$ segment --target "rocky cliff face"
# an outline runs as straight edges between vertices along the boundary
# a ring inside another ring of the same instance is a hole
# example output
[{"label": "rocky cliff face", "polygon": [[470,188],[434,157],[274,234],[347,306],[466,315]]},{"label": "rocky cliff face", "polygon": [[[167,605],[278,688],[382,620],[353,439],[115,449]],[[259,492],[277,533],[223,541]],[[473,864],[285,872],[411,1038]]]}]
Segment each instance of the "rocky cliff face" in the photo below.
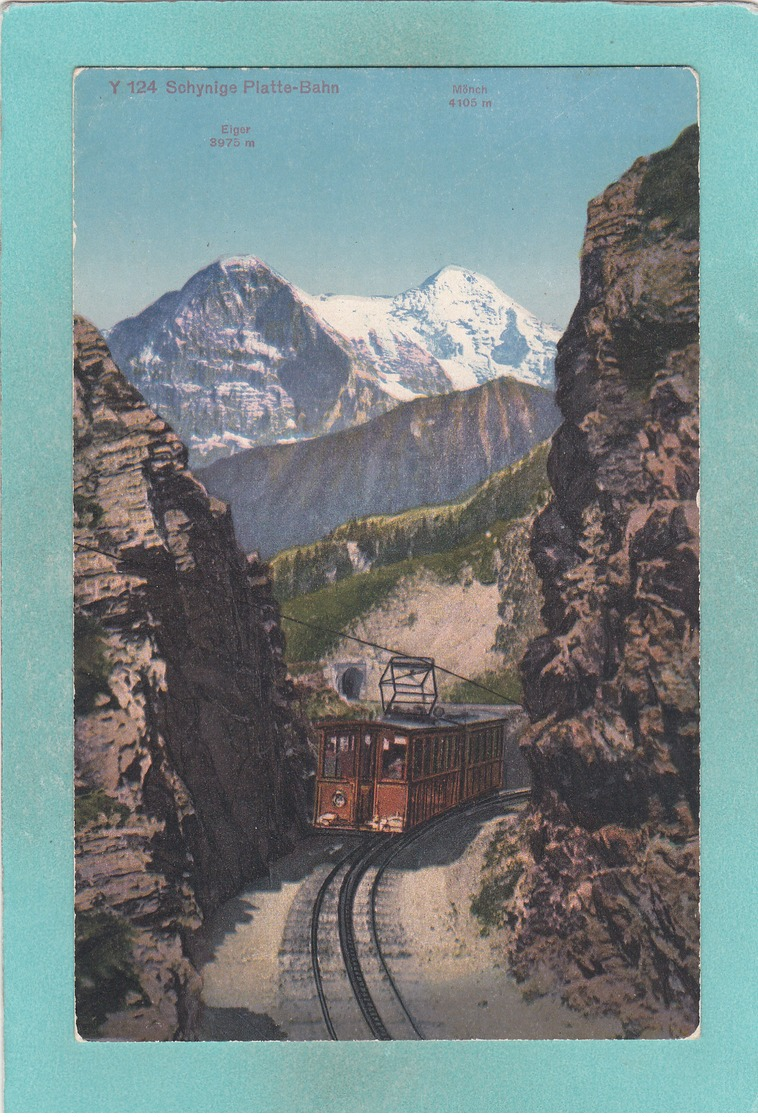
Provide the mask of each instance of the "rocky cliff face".
[{"label": "rocky cliff face", "polygon": [[668,150],[640,160],[590,205],[583,252],[581,298],[557,352],[557,400],[565,420],[554,437],[547,468],[555,495],[535,525],[531,553],[542,583],[547,634],[532,642],[522,666],[526,702],[533,722],[525,747],[533,781],[534,807],[529,821],[514,953],[517,972],[525,977],[546,965],[563,980],[569,1000],[580,1007],[616,1011],[627,1023],[630,1034],[682,1035],[691,1032],[698,1022],[698,177],[698,136],[693,126]]},{"label": "rocky cliff face", "polygon": [[79,1029],[84,1035],[142,1039],[192,1038],[196,1034],[198,980],[187,954],[203,915],[266,867],[267,860],[287,846],[303,815],[299,727],[293,723],[277,610],[265,569],[237,550],[228,508],[208,494],[186,469],[186,450],[171,429],[152,412],[116,368],[99,333],[80,318],[75,322],[74,407],[76,752],[77,996]]},{"label": "rocky cliff face", "polygon": [[209,492],[230,503],[238,539],[244,548],[255,546],[267,557],[287,547],[310,544],[344,523],[369,515],[386,515],[429,504],[439,504],[458,499],[493,473],[515,463],[555,431],[559,416],[550,391],[508,378],[498,378],[473,389],[410,401],[367,423],[317,439],[280,446],[258,447],[219,461],[198,473]]}]

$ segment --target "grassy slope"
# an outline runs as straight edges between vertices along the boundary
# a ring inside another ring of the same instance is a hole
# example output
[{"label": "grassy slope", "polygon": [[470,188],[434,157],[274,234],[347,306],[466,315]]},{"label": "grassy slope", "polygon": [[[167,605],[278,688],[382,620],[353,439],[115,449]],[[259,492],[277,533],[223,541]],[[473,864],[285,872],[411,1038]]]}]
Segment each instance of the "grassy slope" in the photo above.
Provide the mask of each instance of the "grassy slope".
[{"label": "grassy slope", "polygon": [[[345,632],[360,616],[365,616],[388,599],[403,578],[412,578],[426,571],[443,583],[452,583],[468,576],[486,584],[497,580],[497,556],[507,552],[514,519],[531,511],[543,501],[547,484],[545,469],[547,446],[543,444],[517,465],[494,475],[460,504],[418,509],[393,517],[375,517],[338,529],[333,535],[349,531],[352,539],[356,528],[379,538],[383,526],[394,539],[405,538],[406,553],[410,542],[418,539],[417,525],[432,523],[436,530],[423,538],[437,544],[439,550],[376,566],[367,572],[341,578],[312,592],[287,599],[281,596],[281,581],[278,587],[285,619],[283,623],[287,637],[287,659],[290,664],[316,663],[340,642],[340,635],[331,635],[323,629]],[[311,556],[318,544],[300,550]],[[310,629],[297,620],[317,627]]]},{"label": "grassy slope", "polygon": [[[275,593],[283,602],[329,588],[331,583],[353,578],[354,570],[347,548],[348,542],[357,544],[361,554],[371,565],[371,574],[377,573],[379,568],[402,564],[426,556],[435,567],[454,565],[456,573],[466,559],[458,552],[469,552],[474,539],[499,524],[526,514],[539,504],[548,487],[546,464],[549,446],[547,442],[536,447],[520,462],[494,474],[461,501],[441,506],[423,507],[392,516],[372,516],[340,526],[325,539],[310,545],[281,552],[271,562]],[[362,583],[369,594],[387,581],[380,578]],[[482,544],[477,550],[491,551],[491,547]]]}]

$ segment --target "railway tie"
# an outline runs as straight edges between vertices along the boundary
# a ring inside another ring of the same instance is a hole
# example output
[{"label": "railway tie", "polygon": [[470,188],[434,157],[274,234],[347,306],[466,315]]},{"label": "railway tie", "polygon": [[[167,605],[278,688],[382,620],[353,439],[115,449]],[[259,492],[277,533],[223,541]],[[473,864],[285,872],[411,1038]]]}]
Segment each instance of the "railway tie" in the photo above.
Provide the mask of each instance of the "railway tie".
[{"label": "railway tie", "polygon": [[340,890],[338,911],[340,944],[347,973],[355,996],[364,1018],[374,1038],[385,1041],[392,1039],[377,1009],[367,985],[361,964],[356,942],[353,909],[356,892],[362,878],[376,854],[392,842],[391,838],[385,837],[371,843],[361,857],[355,860],[348,870],[344,879]]},{"label": "railway tie", "polygon": [[326,996],[319,954],[319,926],[326,898],[340,874],[344,872],[337,899],[337,922],[340,951],[353,996],[371,1036],[382,1041],[393,1039],[370,991],[360,959],[360,952],[355,930],[354,911],[356,897],[360,884],[373,862],[376,866],[374,876],[369,886],[368,920],[372,949],[380,964],[389,987],[416,1037],[425,1038],[404,1001],[385,959],[377,930],[376,903],[380,881],[388,866],[404,849],[445,822],[456,816],[471,816],[491,809],[494,804],[515,805],[527,797],[528,789],[500,792],[475,801],[469,801],[429,820],[402,835],[380,835],[352,850],[334,865],[322,883],[312,910],[310,933],[311,964],[323,1020],[330,1039],[340,1039]]}]

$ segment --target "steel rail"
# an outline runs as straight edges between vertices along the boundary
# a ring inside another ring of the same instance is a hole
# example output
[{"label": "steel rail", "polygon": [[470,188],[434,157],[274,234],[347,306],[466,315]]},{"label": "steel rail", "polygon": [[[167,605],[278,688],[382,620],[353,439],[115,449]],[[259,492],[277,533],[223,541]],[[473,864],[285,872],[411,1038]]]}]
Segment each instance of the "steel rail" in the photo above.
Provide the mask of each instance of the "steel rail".
[{"label": "steel rail", "polygon": [[355,935],[354,908],[356,893],[362,879],[375,855],[392,840],[390,836],[384,835],[371,842],[361,857],[355,860],[348,870],[340,888],[338,907],[338,923],[340,943],[346,971],[358,1005],[373,1037],[379,1040],[387,1041],[393,1039],[383,1021],[369,990],[361,964]]},{"label": "steel rail", "polygon": [[436,816],[405,834],[397,841],[393,843],[386,856],[380,863],[371,885],[369,917],[373,945],[382,967],[395,996],[416,1036],[422,1040],[426,1038],[409,1010],[389,968],[379,939],[376,914],[376,904],[380,882],[388,866],[399,854],[416,840],[431,832],[439,824],[461,814],[479,813],[483,808],[487,809],[499,801],[506,803],[517,802],[527,797],[531,789],[525,788],[506,792],[501,791],[477,801],[460,804],[441,815]]},{"label": "steel rail", "polygon": [[323,982],[319,957],[318,940],[319,924],[325,898],[334,880],[345,865],[356,857],[356,850],[352,850],[335,865],[321,884],[312,910],[310,930],[310,942],[311,964],[317,993],[322,1014],[330,1039],[337,1041],[338,1037],[330,1013],[323,987]]},{"label": "steel rail", "polygon": [[400,835],[381,835],[351,851],[332,868],[320,886],[311,916],[310,940],[312,969],[322,1015],[330,1038],[335,1041],[339,1038],[330,1013],[323,985],[318,946],[319,923],[326,895],[340,872],[348,865],[338,896],[338,933],[343,962],[356,1002],[373,1037],[385,1041],[393,1039],[383,1020],[369,989],[361,963],[354,923],[354,906],[358,888],[376,855],[386,849],[386,855],[379,862],[369,892],[369,922],[373,946],[394,995],[416,1036],[420,1039],[425,1038],[407,1006],[388,967],[379,939],[376,917],[376,901],[380,882],[385,871],[393,860],[405,849],[440,825],[460,815],[466,816],[490,809],[494,804],[517,802],[529,795],[529,789],[520,789],[508,792],[500,791],[476,800],[464,802]]}]

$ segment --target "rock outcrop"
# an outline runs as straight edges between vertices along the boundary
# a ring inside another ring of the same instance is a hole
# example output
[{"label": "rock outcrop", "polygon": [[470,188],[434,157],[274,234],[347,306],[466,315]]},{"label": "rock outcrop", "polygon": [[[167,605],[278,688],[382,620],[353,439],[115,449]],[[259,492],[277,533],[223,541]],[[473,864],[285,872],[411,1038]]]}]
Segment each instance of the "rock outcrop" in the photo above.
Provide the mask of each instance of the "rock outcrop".
[{"label": "rock outcrop", "polygon": [[616,1012],[626,1023],[629,1035],[687,1035],[698,1024],[698,790],[699,780],[698,651],[698,135],[693,125],[668,149],[638,161],[590,205],[582,255],[580,300],[557,352],[557,401],[565,419],[553,439],[547,470],[555,494],[535,525],[531,553],[542,583],[546,634],[533,641],[522,664],[525,700],[533,722],[524,746],[532,776],[534,805],[528,822],[513,959],[517,974],[525,978],[545,967],[561,978],[569,1002],[586,1010]]},{"label": "rock outcrop", "polygon": [[292,688],[282,660],[283,638],[266,568],[238,551],[228,508],[208,494],[187,470],[185,446],[120,374],[97,330],[81,319],[75,321],[74,404],[77,1006],[80,1032],[87,1036],[142,1039],[194,1038],[197,1030],[198,979],[190,961],[193,936],[205,915],[265,868],[269,858],[286,848],[304,815],[300,755],[302,735],[292,713]]}]

